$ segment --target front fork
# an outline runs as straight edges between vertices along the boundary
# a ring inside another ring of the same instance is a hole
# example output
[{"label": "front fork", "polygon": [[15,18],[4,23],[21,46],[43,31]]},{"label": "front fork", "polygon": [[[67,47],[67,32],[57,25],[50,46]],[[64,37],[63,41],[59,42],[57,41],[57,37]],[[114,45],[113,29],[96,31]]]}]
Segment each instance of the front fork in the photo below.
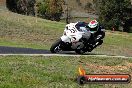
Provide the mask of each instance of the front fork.
[{"label": "front fork", "polygon": [[66,42],[70,43],[71,41],[69,37],[65,35],[63,35],[62,37],[61,35],[61,40],[66,43]]}]

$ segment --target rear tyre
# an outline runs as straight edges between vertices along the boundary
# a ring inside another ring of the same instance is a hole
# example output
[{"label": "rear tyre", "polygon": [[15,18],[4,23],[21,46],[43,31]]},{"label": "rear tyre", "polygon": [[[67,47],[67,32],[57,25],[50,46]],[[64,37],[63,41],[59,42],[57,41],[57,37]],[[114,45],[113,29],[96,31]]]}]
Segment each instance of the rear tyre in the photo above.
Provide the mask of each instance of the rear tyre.
[{"label": "rear tyre", "polygon": [[63,40],[59,39],[54,43],[53,43],[50,49],[51,53],[56,53],[60,51],[61,49],[60,48],[60,44],[63,42],[61,41]]},{"label": "rear tyre", "polygon": [[90,52],[95,48],[103,43],[103,40],[99,40],[98,44],[94,46],[91,46],[88,48],[88,52]]},{"label": "rear tyre", "polygon": [[90,52],[95,48],[92,46],[90,46],[90,48],[89,46],[87,51]]},{"label": "rear tyre", "polygon": [[100,40],[98,45],[102,45],[103,41],[104,40]]},{"label": "rear tyre", "polygon": [[74,51],[78,54],[84,54],[85,52],[85,51],[81,49],[77,49]]}]

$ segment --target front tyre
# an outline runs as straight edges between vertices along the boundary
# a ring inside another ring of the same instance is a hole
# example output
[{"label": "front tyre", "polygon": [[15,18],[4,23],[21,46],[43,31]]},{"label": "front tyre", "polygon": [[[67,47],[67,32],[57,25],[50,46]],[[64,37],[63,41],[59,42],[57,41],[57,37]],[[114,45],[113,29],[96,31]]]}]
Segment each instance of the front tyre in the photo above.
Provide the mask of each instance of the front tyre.
[{"label": "front tyre", "polygon": [[63,40],[59,39],[54,43],[53,43],[50,49],[51,53],[56,53],[60,51],[61,49],[60,48],[60,44],[63,42],[61,41]]}]

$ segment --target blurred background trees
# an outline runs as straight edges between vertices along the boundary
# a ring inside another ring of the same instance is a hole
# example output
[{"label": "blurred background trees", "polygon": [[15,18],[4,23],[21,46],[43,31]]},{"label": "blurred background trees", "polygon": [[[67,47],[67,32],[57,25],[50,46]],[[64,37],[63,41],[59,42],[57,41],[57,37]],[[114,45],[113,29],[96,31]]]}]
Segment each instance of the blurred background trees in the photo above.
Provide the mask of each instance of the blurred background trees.
[{"label": "blurred background trees", "polygon": [[[38,12],[36,13],[37,15],[37,16],[47,19],[55,21],[59,21],[62,14],[62,6],[63,0],[6,0],[6,2],[7,8],[13,12],[15,12],[21,14],[27,15],[31,15],[35,16],[35,12]],[[35,11],[36,10],[38,11]]]},{"label": "blurred background trees", "polygon": [[6,4],[7,8],[13,12],[16,12],[20,14],[29,15],[35,15],[34,9],[34,5],[36,1],[34,0],[6,0]]},{"label": "blurred background trees", "polygon": [[123,27],[123,30],[121,31],[130,32],[132,31],[131,27],[132,25],[132,6],[130,0],[94,0],[95,5],[97,13],[98,13],[99,17],[99,21],[107,27],[107,29],[111,29],[114,28],[116,30],[120,30],[121,27]]},{"label": "blurred background trees", "polygon": [[60,17],[62,16],[63,11],[62,6],[63,0],[43,0],[37,3],[38,5],[38,12],[40,17],[51,20],[56,21],[60,21]]},{"label": "blurred background trees", "polygon": [[[20,14],[29,15],[37,16],[46,19],[56,21],[60,21],[60,19],[63,13],[64,8],[62,8],[62,5],[66,2],[67,2],[70,9],[72,8],[73,11],[70,12],[72,12],[71,17],[75,12],[75,14],[79,14],[81,13],[80,10],[83,13],[81,17],[86,17],[87,14],[84,13],[93,13],[93,15],[96,14],[100,17],[98,19],[106,28],[107,29],[113,29],[119,31],[132,32],[132,5],[131,0],[71,0],[73,1],[67,0],[6,0],[6,4],[8,9],[14,12],[16,12]],[[70,3],[71,1],[72,3],[72,4]]]}]

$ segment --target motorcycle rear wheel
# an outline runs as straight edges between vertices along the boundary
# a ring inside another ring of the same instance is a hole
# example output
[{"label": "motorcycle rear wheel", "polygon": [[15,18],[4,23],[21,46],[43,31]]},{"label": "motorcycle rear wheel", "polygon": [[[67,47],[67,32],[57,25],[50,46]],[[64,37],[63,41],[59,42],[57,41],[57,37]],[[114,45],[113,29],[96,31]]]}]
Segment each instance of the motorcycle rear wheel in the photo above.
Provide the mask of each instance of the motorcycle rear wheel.
[{"label": "motorcycle rear wheel", "polygon": [[85,52],[85,51],[81,49],[77,49],[74,51],[78,54],[84,54]]}]

